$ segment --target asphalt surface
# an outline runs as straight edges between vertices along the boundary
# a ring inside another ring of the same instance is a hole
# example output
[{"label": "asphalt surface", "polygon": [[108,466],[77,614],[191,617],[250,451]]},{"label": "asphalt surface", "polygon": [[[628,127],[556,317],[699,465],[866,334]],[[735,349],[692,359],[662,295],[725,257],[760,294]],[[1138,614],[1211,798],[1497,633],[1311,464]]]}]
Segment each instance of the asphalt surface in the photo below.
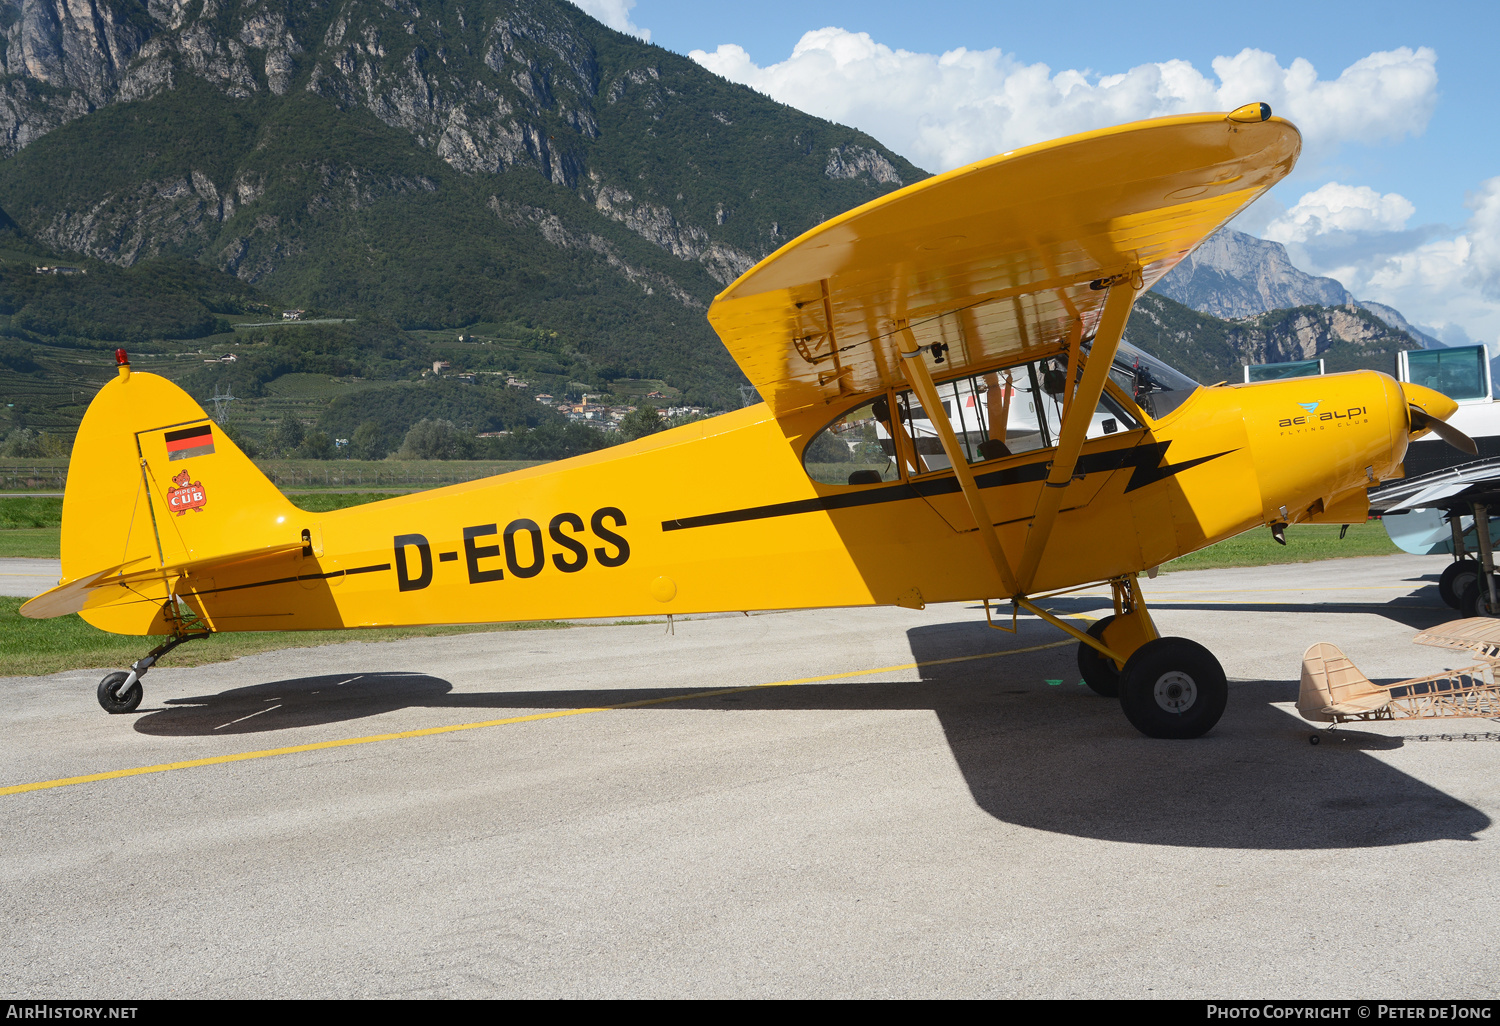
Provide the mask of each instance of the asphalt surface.
[{"label": "asphalt surface", "polygon": [[26,597],[32,597],[57,585],[61,572],[59,559],[0,557],[0,595]]},{"label": "asphalt surface", "polygon": [[[1312,641],[1336,641],[1372,679],[1396,679],[1455,665],[1461,654],[1410,645],[1413,630],[1451,618],[1434,589],[1442,559],[1396,556],[1271,568],[1167,574],[1145,585],[1162,632],[1195,638],[1219,655],[1232,681],[1229,707],[1217,729],[1195,742],[1150,741],[1078,682],[1073,644],[1029,617],[1014,636],[990,630],[976,607],[812,611],[634,625],[434,638],[270,653],[196,669],[153,669],[138,713],[108,717],[94,702],[99,670],[0,680],[0,787],[476,723],[488,726],[287,752],[0,795],[0,992],[9,997],[748,996],[1495,997],[1500,742],[1453,738],[1500,732],[1489,719],[1361,724],[1314,747],[1294,708],[1301,653]],[[1105,604],[1089,595],[1053,600],[1056,610],[1088,615]]]}]

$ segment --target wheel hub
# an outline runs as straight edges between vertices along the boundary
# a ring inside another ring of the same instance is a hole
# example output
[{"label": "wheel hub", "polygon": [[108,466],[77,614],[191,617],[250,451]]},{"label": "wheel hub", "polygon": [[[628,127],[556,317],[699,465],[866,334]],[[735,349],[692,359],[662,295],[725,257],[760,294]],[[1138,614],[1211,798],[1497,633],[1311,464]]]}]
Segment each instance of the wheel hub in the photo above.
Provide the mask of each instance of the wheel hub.
[{"label": "wheel hub", "polygon": [[1158,678],[1153,690],[1155,700],[1159,707],[1168,713],[1179,714],[1185,712],[1193,705],[1197,697],[1197,688],[1191,676],[1179,671],[1171,671]]}]

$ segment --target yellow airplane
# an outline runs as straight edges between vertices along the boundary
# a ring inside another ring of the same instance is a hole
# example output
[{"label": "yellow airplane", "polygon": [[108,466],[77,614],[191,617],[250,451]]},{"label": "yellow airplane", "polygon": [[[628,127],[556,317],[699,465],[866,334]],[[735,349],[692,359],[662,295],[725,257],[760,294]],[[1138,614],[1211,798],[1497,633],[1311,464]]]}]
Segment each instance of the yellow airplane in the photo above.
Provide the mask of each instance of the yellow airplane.
[{"label": "yellow airplane", "polygon": [[[1162,118],[1019,149],[910,186],[819,225],[750,269],[715,299],[707,317],[764,400],[762,404],[555,464],[330,513],[305,513],[283,496],[188,395],[161,377],[132,371],[122,350],[117,375],[93,400],[76,438],[64,504],[61,585],[22,606],[32,618],[74,613],[112,633],[169,636],[163,645],[98,686],[104,709],[129,713],[142,701],[141,676],[174,645],[215,632],[466,623],[742,610],[1006,600],[1078,638],[1081,675],[1098,693],[1118,696],[1128,720],[1150,737],[1198,737],[1220,718],[1228,693],[1224,674],[1213,654],[1190,640],[1158,636],[1137,576],[1183,554],[1261,525],[1364,522],[1367,487],[1398,475],[1409,438],[1445,426],[1456,405],[1441,394],[1370,371],[1249,385],[1197,386],[1121,342],[1133,302],[1202,241],[1290,172],[1301,147],[1298,130],[1257,103],[1229,112]],[[1047,596],[1102,582],[1112,586],[1115,612],[1083,632],[1039,605]]]}]

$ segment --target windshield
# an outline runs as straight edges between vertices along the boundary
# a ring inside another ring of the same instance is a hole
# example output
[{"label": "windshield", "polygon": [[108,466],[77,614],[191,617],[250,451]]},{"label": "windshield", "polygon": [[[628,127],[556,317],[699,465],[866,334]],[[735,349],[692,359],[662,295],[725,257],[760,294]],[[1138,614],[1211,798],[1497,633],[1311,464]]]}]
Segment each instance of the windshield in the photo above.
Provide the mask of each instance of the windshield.
[{"label": "windshield", "polygon": [[1180,406],[1200,385],[1195,381],[1158,359],[1125,341],[1120,342],[1110,373],[1117,385],[1137,403],[1152,419],[1161,419]]},{"label": "windshield", "polygon": [[1404,354],[1407,366],[1407,380],[1434,389],[1456,400],[1487,397],[1487,383],[1485,373],[1486,350],[1484,346],[1424,351],[1408,351]]}]

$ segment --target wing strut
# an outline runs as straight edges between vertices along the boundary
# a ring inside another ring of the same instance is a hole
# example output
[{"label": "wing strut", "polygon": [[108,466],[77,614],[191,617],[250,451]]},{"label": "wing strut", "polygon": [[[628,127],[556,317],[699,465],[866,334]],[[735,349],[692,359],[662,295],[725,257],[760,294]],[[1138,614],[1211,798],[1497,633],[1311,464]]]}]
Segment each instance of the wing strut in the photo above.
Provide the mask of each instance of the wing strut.
[{"label": "wing strut", "polygon": [[[1098,405],[1116,352],[1132,308],[1136,292],[1130,277],[1110,288],[1082,376],[1067,403],[1062,417],[1057,448],[1028,531],[1017,578],[1022,590],[1029,591],[1056,520],[1067,487],[1070,483],[1094,412]],[[1076,373],[1077,363],[1073,361],[1068,369],[1070,385]],[[1081,323],[1073,331],[1082,332]]]},{"label": "wing strut", "polygon": [[907,321],[897,321],[903,372],[937,431],[942,445],[957,478],[981,539],[992,561],[1007,596],[1015,596],[1019,591],[1014,574],[994,529],[993,521],[972,474],[966,454],[959,443],[922,356],[922,351]]},{"label": "wing strut", "polygon": [[[904,376],[911,385],[938,434],[974,520],[977,531],[996,570],[1005,595],[1012,597],[1017,604],[1120,664],[1126,660],[1098,640],[1027,599],[1002,548],[991,517],[945,410],[908,321],[896,322]],[[1091,418],[1132,305],[1133,291],[1120,291],[1118,300],[1114,292],[1108,298],[1088,363],[1069,410],[1086,408],[1087,413],[1064,418],[1058,461],[1072,439],[1071,453],[1061,483],[1068,484]],[[1048,492],[1061,497],[1062,487],[1046,488],[1038,510],[1046,504]],[[1055,520],[1058,504],[1053,504],[1051,516]],[[1046,543],[1045,533],[1039,540],[1038,549]],[[1033,538],[1028,535],[1028,553]]]}]

